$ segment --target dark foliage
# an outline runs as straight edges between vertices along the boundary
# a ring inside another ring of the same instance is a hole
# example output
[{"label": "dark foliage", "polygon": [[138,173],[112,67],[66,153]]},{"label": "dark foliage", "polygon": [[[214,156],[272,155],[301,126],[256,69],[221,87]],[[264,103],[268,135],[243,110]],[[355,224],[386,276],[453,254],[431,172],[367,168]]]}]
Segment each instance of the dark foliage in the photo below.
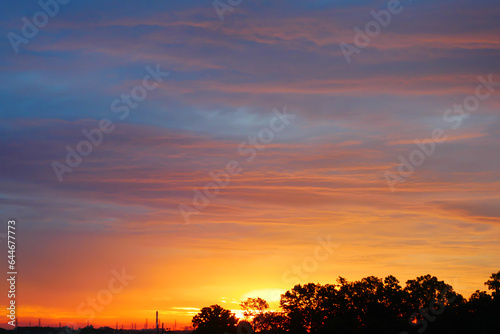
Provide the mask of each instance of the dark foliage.
[{"label": "dark foliage", "polygon": [[232,334],[236,334],[236,330],[238,321],[234,314],[218,305],[212,305],[212,306],[203,308],[200,313],[193,317],[192,322],[194,327],[196,328],[195,333],[204,334],[211,334],[218,333],[223,334],[227,333]]},{"label": "dark foliage", "polygon": [[[467,300],[455,292],[451,286],[431,275],[420,276],[413,280],[408,280],[403,288],[395,277],[389,276],[384,279],[371,276],[358,281],[350,282],[340,276],[337,280],[337,284],[329,284],[323,285],[311,283],[303,285],[297,285],[281,296],[280,305],[282,312],[265,311],[268,303],[261,299],[249,300],[243,303],[246,316],[253,315],[253,328],[249,325],[236,327],[237,320],[231,312],[216,305],[204,309],[192,319],[197,333],[223,334],[228,333],[248,334],[252,331],[268,334],[280,334],[284,333],[303,334],[309,333],[314,334],[369,334],[383,333],[418,334],[424,333],[431,334],[470,334],[474,333],[485,334],[500,334],[500,272],[491,275],[485,284],[492,293],[478,290]],[[213,311],[214,307],[218,307],[217,312]]]}]

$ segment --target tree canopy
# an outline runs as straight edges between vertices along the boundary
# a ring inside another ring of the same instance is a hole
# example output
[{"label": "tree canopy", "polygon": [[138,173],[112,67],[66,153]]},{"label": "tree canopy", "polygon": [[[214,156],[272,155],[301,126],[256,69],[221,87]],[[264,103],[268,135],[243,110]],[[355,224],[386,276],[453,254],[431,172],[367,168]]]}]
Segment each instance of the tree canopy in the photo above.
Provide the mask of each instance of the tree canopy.
[{"label": "tree canopy", "polygon": [[[351,282],[341,277],[337,278],[337,283],[324,285],[312,283],[298,285],[281,295],[280,310],[270,310],[267,302],[261,298],[250,298],[240,304],[246,320],[251,321],[252,326],[244,327],[258,333],[271,334],[278,333],[309,334],[338,333],[349,334],[398,333],[403,334],[424,333],[457,334],[464,333],[500,334],[500,272],[492,274],[485,284],[492,294],[478,290],[472,294],[468,300],[455,292],[452,286],[431,275],[420,276],[406,282],[404,288],[393,275],[382,279],[372,276]],[[192,320],[197,333],[218,333],[223,334],[235,332],[238,321],[232,312],[217,305],[205,308]],[[248,334],[246,330],[239,334]]]},{"label": "tree canopy", "polygon": [[234,314],[218,305],[213,305],[209,307],[205,307],[196,315],[192,318],[193,327],[195,327],[197,333],[203,334],[222,333],[228,333],[232,334],[236,332],[238,321]]}]

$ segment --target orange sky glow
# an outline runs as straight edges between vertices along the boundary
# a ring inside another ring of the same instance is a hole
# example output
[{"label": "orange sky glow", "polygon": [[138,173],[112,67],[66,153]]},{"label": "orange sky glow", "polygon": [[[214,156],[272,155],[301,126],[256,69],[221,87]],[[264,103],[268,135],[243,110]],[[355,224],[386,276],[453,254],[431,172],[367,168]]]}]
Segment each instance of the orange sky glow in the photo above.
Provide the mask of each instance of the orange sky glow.
[{"label": "orange sky glow", "polygon": [[[367,22],[376,2],[278,1],[264,6],[261,1],[245,1],[221,22],[210,1],[157,2],[148,7],[128,1],[93,4],[70,3],[16,55],[5,37],[0,56],[2,66],[0,137],[0,209],[3,219],[17,219],[17,294],[19,325],[69,326],[133,326],[153,326],[156,310],[166,327],[185,328],[202,307],[218,304],[242,316],[239,303],[249,297],[262,297],[278,310],[280,294],[300,283],[335,283],[339,275],[353,281],[372,275],[382,278],[393,274],[404,287],[405,281],[429,273],[450,284],[466,298],[500,269],[500,160],[498,156],[500,132],[499,6],[457,1],[405,1],[405,9],[348,64],[338,44],[354,40],[353,27]],[[53,162],[65,163],[68,146],[76,148],[85,130],[97,129],[102,119],[110,118],[115,126],[80,164],[59,178]],[[113,110],[114,100],[142,85],[150,67],[169,72],[137,107],[130,107],[128,116]],[[397,175],[401,157],[408,160],[419,147],[415,141],[433,151],[416,170],[392,187],[387,181],[387,172]],[[39,10],[35,1],[32,5],[11,4],[0,26],[6,31],[19,31],[23,18]],[[478,93],[488,94],[467,117],[452,108]],[[436,143],[431,134],[441,128],[447,140]],[[2,285],[1,308],[7,308],[6,281]],[[493,85],[476,88],[488,79]],[[6,242],[0,242],[0,249],[6,254]],[[5,316],[0,326],[8,328]]]}]

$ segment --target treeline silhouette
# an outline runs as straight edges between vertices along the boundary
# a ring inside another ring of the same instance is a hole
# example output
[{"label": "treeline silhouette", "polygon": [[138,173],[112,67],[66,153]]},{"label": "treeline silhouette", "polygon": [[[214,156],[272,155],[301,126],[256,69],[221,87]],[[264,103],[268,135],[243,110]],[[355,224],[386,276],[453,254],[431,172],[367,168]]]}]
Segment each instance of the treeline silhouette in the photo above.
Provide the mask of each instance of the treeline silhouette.
[{"label": "treeline silhouette", "polygon": [[335,334],[374,334],[378,333],[391,334],[435,333],[444,334],[500,334],[500,272],[492,274],[485,284],[490,292],[477,290],[467,299],[454,291],[453,287],[431,275],[422,276],[407,281],[404,288],[393,275],[382,279],[372,276],[351,282],[339,276],[336,284],[314,284],[296,285],[292,289],[281,295],[280,311],[269,311],[269,304],[261,298],[250,298],[240,304],[244,313],[244,319],[237,319],[234,313],[217,305],[203,308],[192,320],[196,334],[248,334],[252,333],[275,334],[289,333],[298,334]]}]

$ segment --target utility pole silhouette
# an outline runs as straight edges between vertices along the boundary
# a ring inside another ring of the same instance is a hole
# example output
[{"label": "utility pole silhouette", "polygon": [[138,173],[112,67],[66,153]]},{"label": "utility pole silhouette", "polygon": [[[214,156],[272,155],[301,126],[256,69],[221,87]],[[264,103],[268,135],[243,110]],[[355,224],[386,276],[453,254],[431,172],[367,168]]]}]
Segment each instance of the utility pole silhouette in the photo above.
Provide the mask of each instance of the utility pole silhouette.
[{"label": "utility pole silhouette", "polygon": [[39,317],[38,327],[41,327],[41,320]]},{"label": "utility pole silhouette", "polygon": [[158,323],[158,311],[156,311],[156,334],[160,334],[158,332],[159,328]]}]

